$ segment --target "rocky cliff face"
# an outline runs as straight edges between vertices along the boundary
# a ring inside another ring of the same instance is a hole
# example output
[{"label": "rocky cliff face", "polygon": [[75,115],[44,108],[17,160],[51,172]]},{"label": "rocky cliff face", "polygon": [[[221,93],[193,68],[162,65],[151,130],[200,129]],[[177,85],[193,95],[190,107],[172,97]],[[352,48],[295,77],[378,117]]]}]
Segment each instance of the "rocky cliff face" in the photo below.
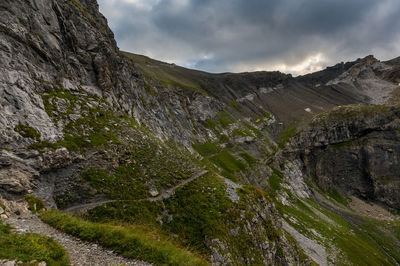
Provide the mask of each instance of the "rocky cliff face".
[{"label": "rocky cliff face", "polygon": [[354,195],[366,199],[380,202],[396,209],[400,207],[399,196],[399,163],[399,131],[400,125],[399,110],[397,106],[348,106],[335,109],[327,113],[321,114],[314,118],[309,127],[308,127],[296,137],[297,148],[305,170],[307,174],[326,190],[338,190],[347,194]]}]

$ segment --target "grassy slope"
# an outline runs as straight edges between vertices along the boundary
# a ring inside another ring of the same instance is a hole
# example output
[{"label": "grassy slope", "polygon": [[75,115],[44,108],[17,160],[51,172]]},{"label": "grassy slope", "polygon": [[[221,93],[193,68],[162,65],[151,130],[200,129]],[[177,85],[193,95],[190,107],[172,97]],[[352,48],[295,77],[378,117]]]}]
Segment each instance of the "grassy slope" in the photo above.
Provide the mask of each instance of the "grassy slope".
[{"label": "grassy slope", "polygon": [[185,69],[185,68],[155,60],[142,55],[132,54],[133,53],[122,52],[122,54],[132,61],[140,68],[143,74],[147,79],[160,82],[163,86],[174,86],[183,89],[187,89],[193,91],[197,91],[206,94],[206,93],[195,80],[193,77],[201,76],[203,72],[193,70]]},{"label": "grassy slope", "polygon": [[11,227],[3,224],[0,219],[0,258],[13,260],[16,259],[30,265],[35,265],[35,263],[31,264],[28,262],[35,260],[38,262],[45,261],[50,266],[56,266],[69,265],[69,260],[68,255],[64,249],[59,243],[52,239],[38,234],[17,234],[13,232]]},{"label": "grassy slope", "polygon": [[41,213],[41,219],[56,228],[87,241],[97,242],[104,246],[112,249],[118,253],[128,258],[133,258],[142,260],[159,265],[206,265],[206,262],[192,253],[182,248],[178,247],[169,240],[165,238],[160,238],[160,234],[154,235],[133,226],[127,226],[123,227],[109,224],[93,223],[52,210]]},{"label": "grassy slope", "polygon": [[[253,248],[255,242],[262,243],[267,240],[275,242],[279,240],[281,232],[272,225],[272,217],[267,217],[259,228],[254,229],[251,238],[245,230],[248,230],[246,221],[253,219],[256,214],[250,209],[259,206],[265,206],[265,201],[262,205],[258,202],[269,198],[267,194],[251,186],[245,187],[236,191],[241,199],[237,202],[231,202],[226,193],[226,185],[223,180],[212,173],[210,173],[178,189],[173,196],[160,202],[134,201],[127,202],[125,201],[109,203],[89,211],[86,218],[94,222],[104,223],[109,222],[126,223],[139,225],[159,231],[178,236],[177,240],[182,244],[200,252],[206,256],[209,256],[209,239],[218,239],[230,247],[224,252],[230,252],[235,263],[244,263],[243,258],[254,258],[254,265],[262,264],[262,257],[259,250]],[[232,234],[231,228],[237,228],[237,235]],[[161,224],[156,221],[161,220]]]},{"label": "grassy slope", "polygon": [[[211,253],[207,246],[207,239],[221,238],[232,250],[233,256],[239,260],[246,256],[261,260],[261,254],[257,251],[246,247],[254,244],[244,232],[240,241],[228,233],[230,228],[243,221],[237,211],[249,212],[244,203],[233,204],[227,196],[225,183],[213,171],[220,171],[235,180],[240,172],[249,169],[256,159],[239,147],[233,147],[215,155],[213,144],[208,147],[211,157],[209,162],[201,162],[186,151],[172,142],[162,142],[154,137],[145,127],[139,125],[131,118],[119,114],[103,100],[83,93],[78,97],[60,89],[55,91],[42,95],[46,110],[55,122],[63,121],[65,125],[64,131],[65,139],[55,143],[39,142],[30,147],[42,151],[61,147],[65,147],[76,152],[83,153],[89,150],[100,150],[106,157],[99,163],[83,169],[79,174],[81,179],[88,187],[83,192],[88,194],[87,198],[101,195],[122,201],[113,202],[90,211],[87,217],[91,223],[50,212],[42,216],[45,221],[72,234],[78,235],[89,240],[103,241],[104,236],[98,231],[98,227],[105,229],[104,223],[111,222],[124,225],[129,224],[143,229],[140,237],[147,239],[141,245],[150,250],[158,249],[157,245],[153,247],[151,243],[153,238],[165,238],[166,233],[179,236],[176,241],[165,240],[174,252],[181,252],[180,245],[186,245],[207,256]],[[159,192],[174,185],[204,167],[209,169],[211,174],[188,184],[183,188],[178,189],[173,197],[162,202],[137,201],[149,197],[149,187],[156,188]],[[221,129],[225,130],[237,121],[227,112],[223,111],[216,116],[216,122]],[[142,259],[162,264],[174,261],[166,254],[171,251],[159,251],[168,257],[161,259],[144,254]],[[256,190],[248,189],[241,192],[243,200],[249,200],[259,194]],[[263,238],[275,235],[273,227],[266,220],[268,232],[263,232],[260,227],[259,237]],[[241,127],[253,136],[261,133],[254,127],[244,123]],[[132,257],[139,256],[138,252],[129,247],[121,253]],[[57,199],[60,206],[73,202],[74,197],[64,200]],[[103,243],[119,251],[121,243]],[[68,118],[76,113],[77,109],[81,117],[73,121]],[[63,100],[65,108],[59,111],[56,103]],[[65,225],[63,219],[71,224]],[[159,222],[161,216],[162,227]]]},{"label": "grassy slope", "polygon": [[[299,199],[290,193],[285,187],[281,185],[285,182],[282,174],[276,170],[270,181],[270,187],[274,195],[283,194],[288,195],[290,205],[284,204],[275,199],[276,205],[283,218],[293,227],[299,232],[325,246],[330,254],[328,260],[340,265],[396,265],[395,260],[400,261],[399,250],[398,244],[400,240],[400,222],[390,221],[382,221],[364,218],[355,214],[343,204],[342,206],[343,198],[339,197],[340,202],[333,200],[335,199],[324,194],[326,199],[355,216],[357,220],[361,221],[361,224],[355,225],[344,218],[346,215],[339,215],[321,206],[314,199]],[[318,214],[318,212],[324,214],[327,219]]]}]

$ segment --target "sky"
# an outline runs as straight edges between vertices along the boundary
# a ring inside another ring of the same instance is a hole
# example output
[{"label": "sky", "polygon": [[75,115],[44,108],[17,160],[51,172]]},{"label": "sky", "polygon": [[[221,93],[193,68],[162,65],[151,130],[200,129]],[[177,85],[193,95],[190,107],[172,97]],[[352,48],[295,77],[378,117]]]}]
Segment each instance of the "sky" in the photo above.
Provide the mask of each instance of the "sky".
[{"label": "sky", "polygon": [[187,67],[215,73],[225,72],[266,71],[278,71],[299,75],[317,71],[340,62],[351,61],[372,54],[380,60],[387,60],[400,56],[400,0],[98,0],[101,12],[105,15],[121,50],[145,55],[155,59]]}]

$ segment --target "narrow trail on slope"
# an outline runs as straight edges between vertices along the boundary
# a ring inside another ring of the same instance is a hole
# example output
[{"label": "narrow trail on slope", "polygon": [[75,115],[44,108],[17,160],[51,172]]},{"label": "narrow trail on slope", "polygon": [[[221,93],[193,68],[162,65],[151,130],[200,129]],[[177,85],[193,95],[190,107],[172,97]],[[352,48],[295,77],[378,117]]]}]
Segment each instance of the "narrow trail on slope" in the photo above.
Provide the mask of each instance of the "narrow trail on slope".
[{"label": "narrow trail on slope", "polygon": [[189,178],[182,181],[173,187],[168,189],[164,191],[159,195],[155,197],[151,197],[146,199],[146,200],[151,201],[157,201],[162,200],[168,198],[172,195],[173,195],[176,190],[177,189],[187,184],[204,175],[209,172],[207,170],[203,170],[192,175],[193,176]]},{"label": "narrow trail on slope", "polygon": [[196,173],[191,176],[190,178],[183,180],[174,186],[164,191],[160,194],[158,196],[146,198],[147,199],[129,200],[104,200],[96,202],[83,204],[70,207],[63,210],[63,212],[72,213],[82,213],[101,205],[112,202],[118,202],[151,201],[159,201],[168,198],[173,195],[176,190],[177,189],[193,181],[198,178],[202,177],[204,175],[209,172],[207,170],[203,170],[201,171]]},{"label": "narrow trail on slope", "polygon": [[67,251],[69,255],[71,264],[73,266],[90,266],[101,265],[107,266],[124,265],[129,266],[133,265],[138,266],[142,266],[153,265],[142,261],[127,259],[117,255],[113,251],[105,249],[97,244],[84,241],[61,232],[46,224],[36,215],[32,215],[30,216],[4,219],[5,222],[15,228],[20,233],[37,233],[51,238],[59,242]]}]

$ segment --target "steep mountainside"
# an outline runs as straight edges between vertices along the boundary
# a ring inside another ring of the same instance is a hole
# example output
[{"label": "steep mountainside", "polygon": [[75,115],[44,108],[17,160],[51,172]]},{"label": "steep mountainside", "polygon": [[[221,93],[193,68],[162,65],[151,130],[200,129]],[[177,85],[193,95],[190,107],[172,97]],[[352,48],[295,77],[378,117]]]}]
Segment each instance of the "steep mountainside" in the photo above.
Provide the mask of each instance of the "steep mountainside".
[{"label": "steep mountainside", "polygon": [[104,17],[100,14],[95,0],[2,0],[0,6],[0,193],[3,198],[0,209],[1,219],[17,225],[16,217],[29,218],[25,197],[32,212],[39,210],[43,199],[49,208],[57,208],[65,212],[41,211],[41,218],[54,227],[83,239],[99,243],[126,257],[158,264],[205,265],[241,265],[378,264],[395,264],[400,262],[400,225],[396,213],[399,209],[399,123],[400,63],[399,58],[383,63],[371,56],[348,63],[343,63],[309,75],[295,77],[277,72],[232,73],[212,74],[188,69],[126,52],[120,52]]}]

